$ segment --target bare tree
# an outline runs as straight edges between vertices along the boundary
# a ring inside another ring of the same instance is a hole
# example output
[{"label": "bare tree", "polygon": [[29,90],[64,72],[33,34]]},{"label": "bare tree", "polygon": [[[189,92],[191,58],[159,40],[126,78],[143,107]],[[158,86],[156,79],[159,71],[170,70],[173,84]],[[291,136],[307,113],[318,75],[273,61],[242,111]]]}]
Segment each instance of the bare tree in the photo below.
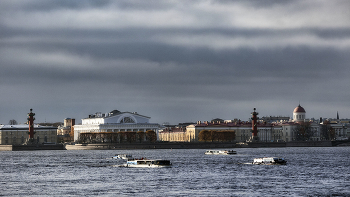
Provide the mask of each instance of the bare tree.
[{"label": "bare tree", "polygon": [[16,120],[12,119],[13,120],[10,120],[8,124],[11,125],[17,125],[18,124]]},{"label": "bare tree", "polygon": [[331,138],[331,130],[332,132],[331,128],[332,129],[329,124],[323,124],[321,127],[321,139],[324,140],[330,140]]},{"label": "bare tree", "polygon": [[331,127],[330,122],[328,121],[324,121],[323,125],[321,127],[321,139],[327,140],[331,140],[335,139],[335,129]]},{"label": "bare tree", "polygon": [[137,131],[137,138],[140,143],[144,141],[144,137],[145,135],[144,131]]},{"label": "bare tree", "polygon": [[147,130],[149,131],[146,131],[146,136],[147,140],[151,142],[155,142],[157,140],[157,136],[155,132],[156,131],[151,130]]},{"label": "bare tree", "polygon": [[293,129],[296,134],[296,140],[299,141],[306,141],[310,140],[313,136],[315,132],[312,129],[309,123],[303,123],[299,125],[294,129]]}]

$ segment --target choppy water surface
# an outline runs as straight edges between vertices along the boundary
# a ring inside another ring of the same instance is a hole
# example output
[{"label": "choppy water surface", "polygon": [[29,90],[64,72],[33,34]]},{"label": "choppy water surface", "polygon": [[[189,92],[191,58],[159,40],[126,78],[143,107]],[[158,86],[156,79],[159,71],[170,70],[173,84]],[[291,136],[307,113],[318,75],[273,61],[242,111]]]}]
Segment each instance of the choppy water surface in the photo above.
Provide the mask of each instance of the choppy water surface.
[{"label": "choppy water surface", "polygon": [[[350,147],[330,147],[328,148],[273,148],[235,149],[238,155],[204,155],[205,150],[201,149],[187,150],[182,149],[152,150],[132,150],[122,151],[108,150],[98,151],[94,150],[88,151],[84,150],[76,151],[56,151],[0,152],[0,170],[1,174],[0,185],[0,195],[5,196],[138,196],[270,196],[350,196]],[[155,159],[169,159],[173,164],[173,168],[131,168],[113,167],[119,162],[109,158],[115,155],[125,153],[131,154],[136,157],[145,157]],[[252,162],[255,157],[282,156],[288,161],[286,166],[274,166],[242,164]]]}]

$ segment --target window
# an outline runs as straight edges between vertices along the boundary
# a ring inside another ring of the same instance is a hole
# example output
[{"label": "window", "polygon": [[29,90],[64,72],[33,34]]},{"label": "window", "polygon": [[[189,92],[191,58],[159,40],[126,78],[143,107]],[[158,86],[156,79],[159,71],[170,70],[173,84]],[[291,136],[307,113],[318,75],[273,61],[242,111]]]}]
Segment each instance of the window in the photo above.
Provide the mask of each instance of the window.
[{"label": "window", "polygon": [[132,118],[128,117],[124,117],[120,122],[121,123],[135,123],[135,122]]}]

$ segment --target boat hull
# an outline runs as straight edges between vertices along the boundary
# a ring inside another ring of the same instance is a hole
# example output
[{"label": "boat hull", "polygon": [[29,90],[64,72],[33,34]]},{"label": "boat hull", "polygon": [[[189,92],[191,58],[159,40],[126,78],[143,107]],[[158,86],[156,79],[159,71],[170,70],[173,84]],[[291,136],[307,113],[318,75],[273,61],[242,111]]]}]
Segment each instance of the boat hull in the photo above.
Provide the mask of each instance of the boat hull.
[{"label": "boat hull", "polygon": [[169,168],[173,166],[170,165],[145,165],[147,164],[143,165],[135,165],[125,164],[121,166],[123,167],[138,168]]},{"label": "boat hull", "polygon": [[208,150],[204,153],[207,155],[231,155],[236,154],[236,151],[228,150],[230,151],[224,150]]},{"label": "boat hull", "polygon": [[286,163],[264,163],[258,162],[254,162],[251,164],[258,165],[286,165]]},{"label": "boat hull", "polygon": [[168,160],[148,160],[142,159],[140,160],[128,160],[126,164],[124,164],[124,167],[144,168],[168,168],[172,166],[171,162]]},{"label": "boat hull", "polygon": [[252,163],[252,164],[259,165],[286,165],[286,161],[282,158],[274,157],[266,157],[262,158],[255,158],[253,162]]}]

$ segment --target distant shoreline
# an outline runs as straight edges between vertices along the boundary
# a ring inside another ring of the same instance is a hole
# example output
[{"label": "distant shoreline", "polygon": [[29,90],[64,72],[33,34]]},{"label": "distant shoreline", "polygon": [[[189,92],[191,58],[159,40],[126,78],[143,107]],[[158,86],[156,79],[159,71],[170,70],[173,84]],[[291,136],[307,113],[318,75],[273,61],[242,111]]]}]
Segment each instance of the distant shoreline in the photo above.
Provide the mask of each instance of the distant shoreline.
[{"label": "distant shoreline", "polygon": [[0,151],[23,151],[46,150],[121,150],[144,149],[222,149],[245,148],[263,148],[304,147],[325,147],[346,146],[350,146],[350,140],[346,141],[320,141],[298,142],[265,142],[243,143],[239,144],[235,143],[217,142],[167,142],[145,143],[129,143],[131,144],[123,143],[111,143],[89,144],[85,144],[65,145],[61,144],[51,145],[0,145]]},{"label": "distant shoreline", "polygon": [[280,148],[287,147],[331,147],[333,146],[331,141],[318,141],[314,142],[266,142],[244,143],[240,144],[232,143],[203,142],[183,142],[149,143],[145,143],[123,144],[86,144],[66,145],[66,150],[110,150],[108,149],[117,150],[144,149],[219,149],[248,148],[275,148],[282,147]]}]

